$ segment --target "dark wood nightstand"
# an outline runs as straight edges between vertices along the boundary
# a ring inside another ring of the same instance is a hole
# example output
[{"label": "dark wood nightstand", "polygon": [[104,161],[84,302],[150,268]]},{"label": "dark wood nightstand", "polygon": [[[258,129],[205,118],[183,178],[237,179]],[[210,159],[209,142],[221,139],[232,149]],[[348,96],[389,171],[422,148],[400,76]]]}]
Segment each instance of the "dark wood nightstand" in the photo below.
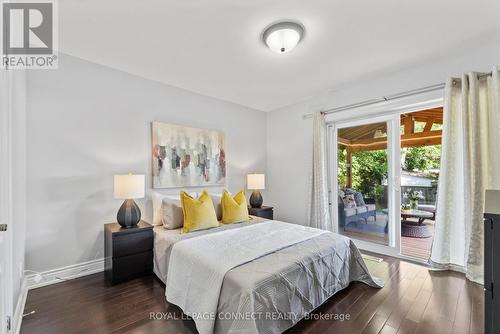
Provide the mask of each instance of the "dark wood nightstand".
[{"label": "dark wood nightstand", "polygon": [[114,284],[126,281],[141,276],[147,275],[152,273],[153,265],[153,226],[145,222],[141,221],[136,227],[126,229],[121,227],[118,223],[104,224],[105,234],[105,246],[105,277],[110,283]]},{"label": "dark wood nightstand", "polygon": [[273,219],[273,207],[265,206],[263,206],[259,208],[254,208],[250,207],[248,208],[249,214],[255,216],[268,219]]}]

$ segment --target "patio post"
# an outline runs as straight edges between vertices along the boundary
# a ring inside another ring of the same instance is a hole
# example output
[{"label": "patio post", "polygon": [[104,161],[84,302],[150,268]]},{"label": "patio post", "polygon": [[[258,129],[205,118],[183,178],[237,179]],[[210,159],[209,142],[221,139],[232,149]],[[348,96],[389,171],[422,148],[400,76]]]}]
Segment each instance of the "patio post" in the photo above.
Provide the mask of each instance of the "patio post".
[{"label": "patio post", "polygon": [[348,188],[352,188],[352,152],[349,146],[347,146],[346,149],[346,164],[347,170],[346,187]]}]

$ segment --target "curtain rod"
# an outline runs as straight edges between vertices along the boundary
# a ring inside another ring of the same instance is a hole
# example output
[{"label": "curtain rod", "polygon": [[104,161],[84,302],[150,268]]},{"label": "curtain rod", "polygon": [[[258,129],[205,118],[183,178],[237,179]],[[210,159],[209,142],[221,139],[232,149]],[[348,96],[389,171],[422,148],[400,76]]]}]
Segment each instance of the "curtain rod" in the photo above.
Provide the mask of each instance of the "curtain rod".
[{"label": "curtain rod", "polygon": [[[343,111],[357,108],[397,99],[411,96],[423,93],[430,92],[442,89],[445,87],[446,83],[437,84],[421,88],[402,92],[395,94],[367,100],[360,102],[339,107],[331,108],[320,111],[324,115],[335,113]],[[487,73],[482,73],[478,75],[479,79],[492,75],[492,71]],[[313,114],[309,113],[310,114],[306,114],[301,118],[306,119],[311,118]],[[454,82],[459,81],[462,79],[457,78],[453,78]]]}]

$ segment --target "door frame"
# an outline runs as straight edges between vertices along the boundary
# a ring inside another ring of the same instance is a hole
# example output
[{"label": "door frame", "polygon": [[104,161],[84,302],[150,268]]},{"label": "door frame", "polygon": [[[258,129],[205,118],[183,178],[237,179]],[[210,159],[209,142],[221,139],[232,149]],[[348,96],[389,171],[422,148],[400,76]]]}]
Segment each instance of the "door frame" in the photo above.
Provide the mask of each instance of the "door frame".
[{"label": "door frame", "polygon": [[388,218],[388,234],[389,240],[388,245],[377,244],[359,239],[352,239],[359,248],[374,252],[390,255],[396,255],[400,253],[400,224],[396,224],[397,220],[397,216],[400,216],[400,198],[398,188],[400,181],[400,171],[399,167],[400,161],[400,150],[396,149],[400,146],[399,119],[399,115],[383,115],[381,116],[376,116],[365,119],[346,120],[335,123],[329,126],[331,133],[332,144],[330,146],[330,169],[333,177],[330,178],[330,183],[332,198],[332,205],[331,210],[334,221],[338,223],[338,210],[334,210],[338,207],[338,180],[336,176],[338,173],[338,161],[337,157],[338,149],[338,131],[339,129],[369,124],[387,122],[387,128],[388,144],[387,148],[388,170],[388,190],[393,189],[396,191],[388,191],[388,206],[389,211]]},{"label": "door frame", "polygon": [[0,245],[2,255],[0,261],[1,271],[0,276],[0,333],[7,333],[7,319],[10,319],[11,331],[13,324],[13,313],[12,254],[12,231],[13,227],[12,222],[12,204],[13,200],[12,187],[12,110],[12,72],[3,68],[0,72],[0,186],[0,223],[8,224],[7,232],[1,232],[3,241]]},{"label": "door frame", "polygon": [[358,125],[388,121],[388,154],[388,187],[395,189],[389,193],[389,206],[391,219],[389,219],[389,245],[387,246],[361,240],[353,239],[357,247],[363,250],[409,260],[420,263],[427,263],[416,259],[410,258],[401,254],[401,225],[396,223],[400,220],[400,210],[401,206],[400,191],[401,170],[400,161],[401,150],[399,129],[400,123],[400,114],[407,113],[443,106],[444,98],[444,89],[434,91],[422,93],[348,110],[326,115],[325,119],[328,129],[328,150],[330,197],[332,224],[338,224],[338,182],[337,175],[338,171],[337,158],[338,143],[337,139],[338,129]]}]

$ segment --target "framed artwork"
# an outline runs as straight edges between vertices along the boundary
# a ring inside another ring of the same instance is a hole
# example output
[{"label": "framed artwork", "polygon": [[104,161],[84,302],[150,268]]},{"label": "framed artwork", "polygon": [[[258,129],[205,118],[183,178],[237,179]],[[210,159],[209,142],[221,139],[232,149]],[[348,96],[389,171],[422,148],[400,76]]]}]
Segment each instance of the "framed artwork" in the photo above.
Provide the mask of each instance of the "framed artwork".
[{"label": "framed artwork", "polygon": [[218,186],[225,185],[226,175],[226,163],[224,135],[221,131],[187,127],[166,123],[152,122],[152,160],[153,188],[201,187],[206,186]]}]

